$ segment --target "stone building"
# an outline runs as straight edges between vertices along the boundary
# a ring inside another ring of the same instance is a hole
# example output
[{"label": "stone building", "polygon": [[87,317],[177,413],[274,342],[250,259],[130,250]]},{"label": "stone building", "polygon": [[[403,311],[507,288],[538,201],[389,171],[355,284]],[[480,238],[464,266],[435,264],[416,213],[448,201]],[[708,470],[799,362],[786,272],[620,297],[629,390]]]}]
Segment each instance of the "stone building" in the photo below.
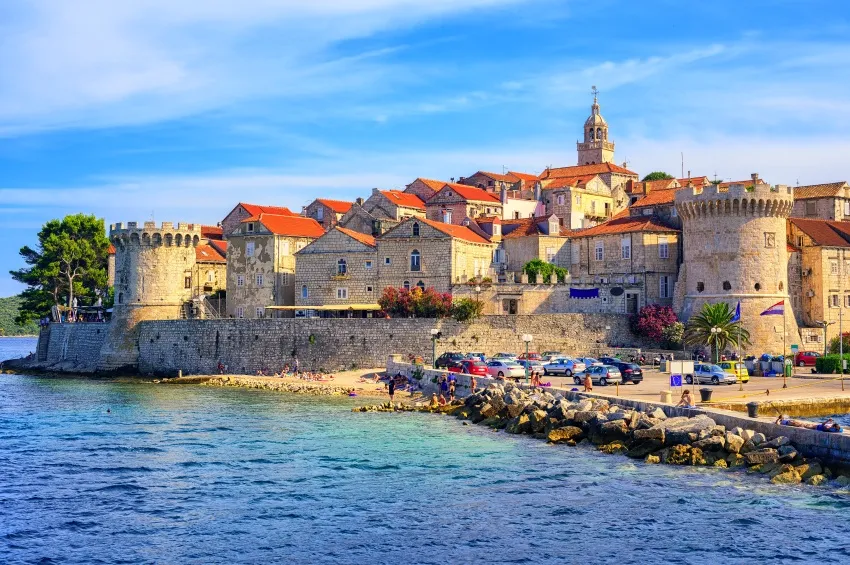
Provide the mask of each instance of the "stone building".
[{"label": "stone building", "polygon": [[196,261],[192,273],[192,283],[195,296],[214,293],[220,290],[226,290],[226,255],[228,242],[220,240],[205,240],[195,248]]},{"label": "stone building", "polygon": [[498,267],[503,267],[502,271],[512,272],[516,273],[520,272],[525,264],[534,259],[539,259],[566,269],[570,269],[570,242],[569,237],[572,232],[566,228],[562,227],[560,219],[554,215],[530,218],[519,220],[503,220],[501,229],[502,237],[501,246],[504,251],[504,261],[497,261]]},{"label": "stone building", "polygon": [[378,236],[395,226],[405,219],[412,217],[425,217],[425,204],[416,194],[394,190],[380,190],[375,188],[369,198],[364,201],[358,199],[347,213],[341,218],[339,225],[348,229],[369,235]]},{"label": "stone building", "polygon": [[832,183],[815,185],[799,186],[794,188],[794,205],[791,216],[801,218],[815,218],[827,220],[850,221],[850,184],[844,181]]},{"label": "stone building", "polygon": [[[759,182],[756,174],[748,184],[735,184],[726,188],[715,185],[675,191],[675,206],[683,224],[683,260],[675,295],[677,311],[681,319],[686,320],[699,311],[704,303],[726,302],[732,309],[740,300],[743,325],[749,330],[751,338],[750,352],[781,353],[783,348],[799,342],[799,331],[788,291],[788,251],[785,243],[786,223],[794,204],[791,187],[780,185],[773,187]],[[785,303],[785,316],[759,315],[781,300]]]},{"label": "stone building", "polygon": [[503,206],[500,198],[481,189],[457,183],[446,183],[441,190],[434,195],[425,203],[426,217],[431,220],[448,224],[461,225],[465,219],[474,219],[480,216],[496,216],[503,217],[502,212]]},{"label": "stone building", "polygon": [[570,229],[580,229],[594,226],[611,218],[614,212],[615,204],[610,188],[599,175],[593,174],[577,177],[569,177],[554,179],[545,183],[542,193],[546,213],[554,215],[561,219],[563,225]]},{"label": "stone building", "polygon": [[419,197],[424,203],[445,186],[446,182],[438,180],[422,178],[421,177],[416,179],[405,187],[404,193],[413,194]]},{"label": "stone building", "polygon": [[240,202],[230,211],[220,223],[223,233],[224,238],[228,238],[232,232],[236,230],[244,219],[262,214],[269,214],[289,216],[295,216],[299,215],[284,207],[259,205],[244,203]]},{"label": "stone building", "polygon": [[305,207],[303,215],[316,220],[326,230],[339,223],[345,213],[349,211],[352,206],[352,202],[320,198],[314,201]]},{"label": "stone building", "polygon": [[[296,291],[295,305],[309,311],[313,307],[338,314],[353,306],[359,307],[376,304],[382,290],[378,288],[378,266],[376,241],[374,237],[337,226],[326,233],[296,253],[295,286]],[[378,308],[364,309],[356,312],[372,312]],[[337,305],[338,310],[328,310]]]},{"label": "stone building", "polygon": [[377,248],[379,287],[382,291],[385,287],[427,288],[432,287],[441,292],[450,292],[453,284],[465,283],[474,276],[491,276],[491,262],[496,245],[470,228],[421,218],[410,218],[376,239]]},{"label": "stone building", "polygon": [[291,306],[295,304],[295,253],[325,233],[322,227],[315,219],[298,216],[263,214],[242,220],[239,228],[230,234],[227,252],[227,315],[236,318],[265,318],[267,306]]},{"label": "stone building", "polygon": [[612,310],[629,314],[635,313],[643,306],[653,304],[672,306],[679,264],[681,232],[663,223],[655,216],[630,216],[628,211],[624,211],[610,221],[588,229],[571,233],[570,265],[571,283],[577,288],[596,289],[597,312]]}]

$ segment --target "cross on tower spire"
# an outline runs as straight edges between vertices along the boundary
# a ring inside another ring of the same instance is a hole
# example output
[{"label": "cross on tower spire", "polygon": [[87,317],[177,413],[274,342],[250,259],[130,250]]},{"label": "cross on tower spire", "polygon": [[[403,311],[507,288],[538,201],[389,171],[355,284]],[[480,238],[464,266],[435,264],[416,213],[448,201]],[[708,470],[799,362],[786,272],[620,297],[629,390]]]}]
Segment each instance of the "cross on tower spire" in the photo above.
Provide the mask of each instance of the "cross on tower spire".
[{"label": "cross on tower spire", "polygon": [[598,102],[597,101],[597,97],[599,92],[596,86],[594,84],[592,87],[592,93],[594,96],[594,103]]}]

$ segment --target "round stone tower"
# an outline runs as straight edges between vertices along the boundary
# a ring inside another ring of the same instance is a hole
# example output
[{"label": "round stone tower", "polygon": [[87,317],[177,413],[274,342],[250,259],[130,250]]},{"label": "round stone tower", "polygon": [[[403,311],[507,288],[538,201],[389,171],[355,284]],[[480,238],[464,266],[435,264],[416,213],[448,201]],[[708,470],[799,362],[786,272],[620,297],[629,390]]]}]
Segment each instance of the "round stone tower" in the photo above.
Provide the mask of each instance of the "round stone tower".
[{"label": "round stone tower", "polygon": [[783,317],[776,315],[760,316],[762,312],[781,301],[785,300],[785,348],[799,341],[799,332],[788,294],[787,268],[786,223],[793,206],[792,188],[782,185],[773,187],[762,183],[754,173],[751,184],[734,184],[726,188],[716,185],[683,188],[675,194],[675,206],[683,225],[683,261],[675,294],[675,308],[683,321],[698,312],[705,303],[727,302],[733,310],[740,300],[743,326],[750,332],[751,344],[742,350],[757,355],[765,352],[779,354],[783,348]]},{"label": "round stone tower", "polygon": [[193,267],[196,261],[195,249],[201,241],[201,224],[196,224],[163,222],[160,228],[153,222],[145,222],[141,229],[136,222],[118,223],[110,226],[110,238],[116,250],[115,300],[113,317],[119,317],[132,324],[144,320],[179,319],[185,304],[191,297],[193,287],[191,279]]}]

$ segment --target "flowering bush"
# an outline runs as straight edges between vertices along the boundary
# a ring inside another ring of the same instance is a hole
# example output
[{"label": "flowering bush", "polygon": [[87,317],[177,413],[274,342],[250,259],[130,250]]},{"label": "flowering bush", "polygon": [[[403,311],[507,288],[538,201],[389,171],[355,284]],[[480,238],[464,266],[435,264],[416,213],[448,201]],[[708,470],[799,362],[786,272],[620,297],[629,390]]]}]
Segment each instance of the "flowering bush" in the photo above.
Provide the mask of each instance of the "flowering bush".
[{"label": "flowering bush", "polygon": [[439,293],[433,288],[421,289],[417,287],[411,289],[386,287],[378,301],[383,311],[393,317],[445,318],[451,314],[452,296],[448,293]]},{"label": "flowering bush", "polygon": [[664,329],[678,322],[678,318],[672,308],[668,306],[652,305],[647,305],[640,309],[637,315],[632,315],[630,319],[631,330],[637,335],[644,336],[654,341],[661,342],[664,338]]}]

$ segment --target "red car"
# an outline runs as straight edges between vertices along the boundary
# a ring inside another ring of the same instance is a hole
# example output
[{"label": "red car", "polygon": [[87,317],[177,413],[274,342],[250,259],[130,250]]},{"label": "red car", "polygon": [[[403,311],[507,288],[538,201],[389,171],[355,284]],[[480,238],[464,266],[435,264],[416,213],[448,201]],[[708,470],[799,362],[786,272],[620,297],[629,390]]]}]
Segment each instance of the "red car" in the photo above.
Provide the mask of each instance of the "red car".
[{"label": "red car", "polygon": [[480,361],[472,359],[468,359],[450,364],[447,370],[451,372],[476,375],[477,376],[487,376],[488,374],[486,364]]},{"label": "red car", "polygon": [[530,352],[527,354],[523,353],[517,358],[523,360],[527,359],[533,361],[541,361],[542,359],[541,355],[539,353],[535,352]]},{"label": "red car", "polygon": [[794,362],[796,366],[800,367],[804,367],[808,366],[812,367],[816,365],[816,359],[822,355],[820,353],[813,351],[800,351],[795,355]]}]

